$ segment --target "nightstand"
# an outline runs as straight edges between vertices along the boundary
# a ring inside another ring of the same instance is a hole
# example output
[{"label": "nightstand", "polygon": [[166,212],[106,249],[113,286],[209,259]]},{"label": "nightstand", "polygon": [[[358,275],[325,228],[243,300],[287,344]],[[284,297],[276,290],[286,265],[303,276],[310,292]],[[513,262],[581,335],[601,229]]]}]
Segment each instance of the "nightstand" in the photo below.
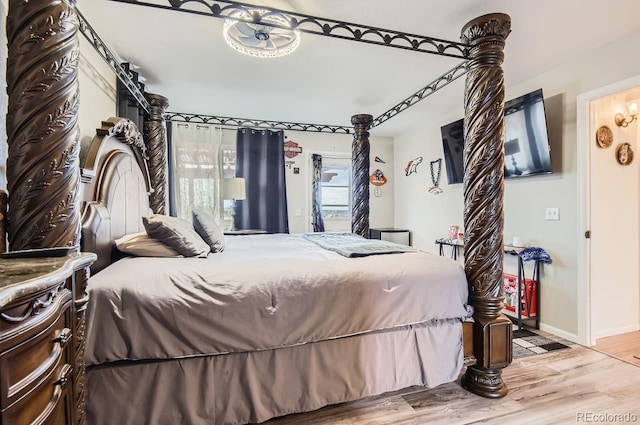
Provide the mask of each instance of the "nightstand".
[{"label": "nightstand", "polygon": [[369,239],[378,239],[392,242],[409,246],[410,244],[410,231],[406,229],[386,228],[371,228],[369,232]]},{"label": "nightstand", "polygon": [[265,234],[269,233],[265,230],[251,229],[246,229],[244,230],[228,230],[224,231],[224,235],[250,235]]}]

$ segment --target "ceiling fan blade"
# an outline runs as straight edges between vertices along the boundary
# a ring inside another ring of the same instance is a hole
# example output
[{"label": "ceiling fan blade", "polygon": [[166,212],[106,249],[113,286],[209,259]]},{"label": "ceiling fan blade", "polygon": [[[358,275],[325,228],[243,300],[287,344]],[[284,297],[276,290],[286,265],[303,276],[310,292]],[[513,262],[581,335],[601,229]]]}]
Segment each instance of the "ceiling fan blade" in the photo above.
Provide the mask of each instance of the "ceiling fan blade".
[{"label": "ceiling fan blade", "polygon": [[285,30],[277,30],[279,31],[274,31],[270,34],[271,38],[279,38],[287,40],[293,40],[295,37],[295,33],[294,35],[291,31]]},{"label": "ceiling fan blade", "polygon": [[273,34],[270,36],[270,40],[272,40],[275,44],[280,45],[290,43],[293,37],[286,36],[286,35],[277,34]]},{"label": "ceiling fan blade", "polygon": [[254,36],[256,30],[252,26],[245,22],[239,21],[240,22],[236,22],[234,26],[237,31],[242,34],[246,36]]},{"label": "ceiling fan blade", "polygon": [[261,43],[261,40],[257,39],[255,36],[251,35],[252,36],[241,36],[237,37],[237,40],[241,43],[246,46],[256,47],[257,46]]}]

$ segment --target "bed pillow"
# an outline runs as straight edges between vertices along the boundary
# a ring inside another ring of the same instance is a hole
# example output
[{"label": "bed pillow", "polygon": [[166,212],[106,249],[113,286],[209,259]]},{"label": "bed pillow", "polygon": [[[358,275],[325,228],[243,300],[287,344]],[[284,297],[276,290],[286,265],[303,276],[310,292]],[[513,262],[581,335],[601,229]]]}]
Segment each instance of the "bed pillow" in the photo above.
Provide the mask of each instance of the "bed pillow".
[{"label": "bed pillow", "polygon": [[151,237],[145,232],[140,232],[138,233],[128,234],[114,241],[118,250],[124,253],[136,256],[149,257],[174,257],[181,256],[176,251],[162,242]]},{"label": "bed pillow", "polygon": [[210,250],[209,246],[198,234],[194,229],[191,223],[186,220],[176,217],[158,214],[143,217],[142,220],[147,233],[152,237],[166,244],[185,257],[206,257]]},{"label": "bed pillow", "polygon": [[200,210],[192,210],[193,226],[196,231],[209,246],[212,253],[220,252],[224,250],[225,246],[225,240],[223,231],[222,231],[212,215]]}]

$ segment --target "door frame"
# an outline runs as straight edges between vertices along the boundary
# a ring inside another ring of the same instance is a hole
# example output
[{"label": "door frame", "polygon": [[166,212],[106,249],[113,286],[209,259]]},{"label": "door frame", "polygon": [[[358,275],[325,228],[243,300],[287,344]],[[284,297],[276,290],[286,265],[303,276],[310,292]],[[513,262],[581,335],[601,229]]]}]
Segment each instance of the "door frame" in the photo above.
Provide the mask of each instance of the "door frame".
[{"label": "door frame", "polygon": [[593,346],[596,342],[596,338],[593,332],[592,319],[592,286],[590,269],[591,263],[591,248],[590,239],[585,237],[585,232],[591,229],[591,205],[590,192],[591,186],[590,147],[596,130],[594,124],[595,118],[593,109],[591,105],[593,101],[635,88],[640,87],[640,75],[581,94],[577,96],[577,166],[578,194],[578,243],[577,304],[578,326],[578,343],[588,346]]}]

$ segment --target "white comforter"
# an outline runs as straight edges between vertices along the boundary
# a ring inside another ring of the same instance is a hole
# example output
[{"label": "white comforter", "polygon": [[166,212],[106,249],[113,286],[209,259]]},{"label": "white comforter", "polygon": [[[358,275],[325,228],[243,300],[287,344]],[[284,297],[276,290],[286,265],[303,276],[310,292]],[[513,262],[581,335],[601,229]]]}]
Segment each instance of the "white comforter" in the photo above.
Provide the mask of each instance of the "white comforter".
[{"label": "white comforter", "polygon": [[225,251],[203,258],[124,258],[89,279],[90,299],[87,312],[86,363],[92,365],[119,360],[162,359],[270,349],[438,320],[458,320],[469,316],[467,283],[461,266],[452,260],[425,252],[377,255],[358,258],[347,258],[322,248],[298,235],[276,235],[228,236]]}]

